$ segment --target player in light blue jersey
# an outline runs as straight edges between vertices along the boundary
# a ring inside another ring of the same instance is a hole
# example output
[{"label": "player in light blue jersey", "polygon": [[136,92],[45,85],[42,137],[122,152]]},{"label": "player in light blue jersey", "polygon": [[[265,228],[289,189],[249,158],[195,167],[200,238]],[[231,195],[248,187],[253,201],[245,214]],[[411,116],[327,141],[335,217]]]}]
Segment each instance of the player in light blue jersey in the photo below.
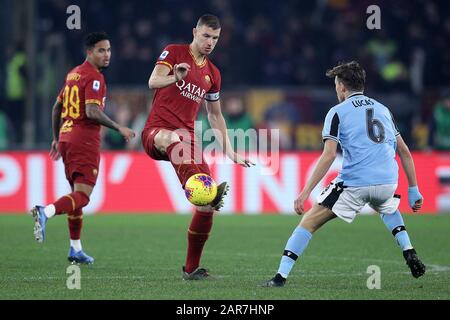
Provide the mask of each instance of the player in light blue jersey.
[{"label": "player in light blue jersey", "polygon": [[326,117],[323,130],[324,149],[311,177],[295,202],[295,211],[301,216],[304,212],[304,203],[309,198],[312,191],[323,178],[336,158],[338,142],[341,146],[344,160],[342,170],[336,179],[331,182],[323,191],[312,208],[305,213],[300,223],[287,242],[277,274],[264,285],[270,287],[282,287],[297,259],[306,248],[314,232],[327,222],[338,217],[350,223],[367,203],[379,213],[386,226],[392,233],[403,252],[407,264],[416,279],[425,273],[425,265],[421,262],[412,246],[401,215],[398,209],[401,197],[395,193],[398,181],[398,166],[395,159],[396,150],[408,179],[408,201],[413,211],[417,212],[421,209],[423,198],[419,191],[412,157],[396,126],[392,115],[387,107],[373,99],[364,95],[365,72],[357,62],[353,61],[348,63],[343,63],[327,71],[326,75],[335,80],[335,86],[339,104],[330,109]]}]

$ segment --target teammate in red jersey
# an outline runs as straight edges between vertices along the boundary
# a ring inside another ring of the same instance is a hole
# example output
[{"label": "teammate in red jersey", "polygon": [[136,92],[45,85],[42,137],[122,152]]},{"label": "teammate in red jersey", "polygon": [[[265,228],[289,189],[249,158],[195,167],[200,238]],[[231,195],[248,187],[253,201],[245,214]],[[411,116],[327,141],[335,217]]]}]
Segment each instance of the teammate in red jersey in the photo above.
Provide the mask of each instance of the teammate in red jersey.
[{"label": "teammate in red jersey", "polygon": [[52,120],[53,134],[50,155],[53,160],[63,159],[66,177],[72,189],[72,193],[65,195],[52,204],[45,207],[37,205],[31,211],[35,221],[34,234],[37,241],[42,243],[45,239],[45,228],[47,220],[55,215],[67,214],[70,234],[70,248],[68,258],[70,262],[93,264],[94,259],[84,253],[81,246],[80,235],[82,227],[82,208],[89,203],[91,194],[96,183],[100,157],[100,131],[101,125],[117,130],[128,141],[134,137],[135,133],[130,129],[119,125],[108,117],[103,111],[105,107],[106,87],[101,70],[108,67],[111,55],[111,49],[108,37],[105,33],[96,32],[88,35],[85,41],[87,56],[86,61],[73,69],[67,74],[64,85],[53,107]]},{"label": "teammate in red jersey", "polygon": [[[221,75],[217,67],[208,59],[208,55],[212,52],[219,38],[221,29],[219,19],[212,15],[202,15],[193,31],[193,40],[191,44],[177,45],[168,45],[163,51],[157,61],[149,80],[149,89],[155,89],[152,105],[152,109],[142,134],[142,140],[145,151],[152,159],[171,161],[183,188],[189,177],[200,172],[210,175],[210,171],[202,156],[201,146],[194,141],[194,122],[202,101],[206,99],[206,107],[211,127],[219,132],[216,137],[227,156],[240,165],[246,167],[253,165],[251,161],[234,152],[228,137],[226,124],[222,114],[219,100],[221,84]],[[227,182],[218,185],[218,194],[211,204],[206,206],[197,206],[188,231],[188,245],[186,263],[182,271],[182,275],[185,280],[200,280],[209,277],[208,270],[199,267],[202,250],[211,230],[214,210],[219,210],[223,204],[223,198],[228,189]],[[194,156],[200,154],[200,161]],[[183,129],[185,134],[180,134],[180,129]]]}]

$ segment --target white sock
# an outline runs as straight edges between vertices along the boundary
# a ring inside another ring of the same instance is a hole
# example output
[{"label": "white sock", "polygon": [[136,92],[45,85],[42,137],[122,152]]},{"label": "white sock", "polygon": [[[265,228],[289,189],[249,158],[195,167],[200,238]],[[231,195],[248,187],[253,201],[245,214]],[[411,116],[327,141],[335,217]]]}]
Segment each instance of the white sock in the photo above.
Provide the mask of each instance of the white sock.
[{"label": "white sock", "polygon": [[49,205],[44,208],[44,212],[48,219],[49,218],[50,218],[54,216],[55,214],[55,206],[52,204]]},{"label": "white sock", "polygon": [[73,249],[77,252],[82,250],[81,241],[82,240],[72,240],[71,238],[70,243],[71,247],[73,247]]}]

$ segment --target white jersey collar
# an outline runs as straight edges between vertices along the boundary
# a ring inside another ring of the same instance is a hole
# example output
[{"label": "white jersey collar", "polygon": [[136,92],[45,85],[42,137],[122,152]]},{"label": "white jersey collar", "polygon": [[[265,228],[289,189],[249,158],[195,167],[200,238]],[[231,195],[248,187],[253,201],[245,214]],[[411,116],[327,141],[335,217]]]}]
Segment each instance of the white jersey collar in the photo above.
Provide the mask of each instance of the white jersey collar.
[{"label": "white jersey collar", "polygon": [[363,92],[355,92],[353,93],[346,98],[348,99],[354,96],[359,95],[363,95]]}]

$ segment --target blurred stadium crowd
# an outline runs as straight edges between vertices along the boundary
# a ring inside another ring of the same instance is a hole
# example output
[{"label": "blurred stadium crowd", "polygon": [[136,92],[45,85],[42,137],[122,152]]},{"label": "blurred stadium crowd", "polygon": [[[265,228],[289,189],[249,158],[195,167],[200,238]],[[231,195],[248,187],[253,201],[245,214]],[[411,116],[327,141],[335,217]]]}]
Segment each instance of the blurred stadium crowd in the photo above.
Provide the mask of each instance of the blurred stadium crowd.
[{"label": "blurred stadium crowd", "polygon": [[[32,8],[33,34],[25,38],[22,24],[26,14],[17,3],[21,1],[2,0],[3,4],[18,13],[3,17],[13,28],[13,32],[1,34],[7,40],[2,53],[0,107],[0,149],[46,148],[51,138],[50,122],[52,105],[66,72],[85,59],[81,41],[88,32],[102,30],[110,33],[113,51],[111,67],[105,72],[109,92],[107,110],[119,122],[130,125],[140,132],[147,115],[152,93],[146,85],[155,61],[164,47],[170,43],[189,43],[192,38],[192,29],[201,14],[209,12],[220,16],[222,25],[221,38],[211,58],[221,70],[223,105],[229,128],[280,128],[281,148],[289,150],[322,148],[320,134],[324,115],[336,102],[333,82],[324,76],[326,69],[340,61],[357,59],[367,70],[366,93],[390,107],[405,139],[413,149],[450,150],[450,5],[449,1],[375,1],[381,8],[381,30],[370,30],[366,27],[367,9],[374,1],[327,0],[307,1],[254,1],[204,0],[191,2],[178,0],[152,1],[97,1],[37,0]],[[139,140],[127,146],[112,130],[105,133],[104,147],[111,149],[140,149]],[[68,30],[66,8],[74,3],[81,8],[82,30]],[[26,104],[30,86],[34,86],[32,101]],[[34,124],[34,130],[27,130],[24,124]],[[200,114],[200,119],[207,126],[204,114]],[[32,142],[25,146],[26,134]],[[30,42],[35,49],[30,55]]]}]

